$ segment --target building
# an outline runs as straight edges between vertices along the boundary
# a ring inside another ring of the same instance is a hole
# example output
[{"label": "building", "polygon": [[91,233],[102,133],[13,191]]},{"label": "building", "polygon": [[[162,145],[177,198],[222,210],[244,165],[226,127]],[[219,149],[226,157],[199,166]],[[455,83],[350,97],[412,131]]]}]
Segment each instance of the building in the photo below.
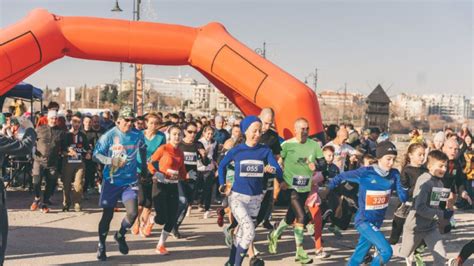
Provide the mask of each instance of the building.
[{"label": "building", "polygon": [[366,100],[367,108],[365,118],[365,127],[368,128],[377,127],[382,130],[388,130],[389,114],[390,100],[389,98],[383,89],[380,84],[369,94]]},{"label": "building", "polygon": [[227,116],[238,113],[240,112],[238,108],[223,94],[216,88],[210,84],[197,84],[194,88],[193,92],[193,96],[192,103],[190,107],[192,109],[203,113],[210,114],[214,109],[218,111],[221,115]]},{"label": "building", "polygon": [[460,95],[448,95],[443,94],[439,95],[427,95],[422,97],[426,102],[428,109],[428,115],[438,115],[442,116],[449,117],[455,120],[462,120],[470,116],[471,108],[471,100],[464,96]]},{"label": "building", "polygon": [[345,93],[336,91],[332,91],[328,90],[327,91],[323,91],[320,93],[318,93],[318,101],[320,105],[345,106],[344,105],[350,106],[353,104],[358,104],[362,102],[364,98],[362,94],[345,92],[347,93]]},{"label": "building", "polygon": [[392,99],[393,106],[395,113],[400,119],[409,120],[413,119],[416,120],[425,120],[428,114],[428,109],[425,101],[422,97],[415,95],[411,95],[403,93],[396,96]]},{"label": "building", "polygon": [[148,84],[149,87],[157,92],[161,95],[171,97],[179,98],[183,100],[192,100],[194,96],[194,87],[198,84],[197,81],[192,78],[178,76],[180,77],[175,77],[166,79],[160,78],[145,78],[145,88]]}]

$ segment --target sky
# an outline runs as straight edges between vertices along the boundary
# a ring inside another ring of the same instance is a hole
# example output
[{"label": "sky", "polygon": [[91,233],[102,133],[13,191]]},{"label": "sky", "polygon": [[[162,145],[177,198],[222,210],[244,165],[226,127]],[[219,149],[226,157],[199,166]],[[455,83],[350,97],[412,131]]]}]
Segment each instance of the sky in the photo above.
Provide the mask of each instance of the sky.
[{"label": "sky", "polygon": [[[198,27],[214,21],[222,23],[231,35],[252,49],[261,48],[266,41],[266,58],[303,82],[307,76],[311,86],[311,74],[318,68],[318,79],[317,90],[342,90],[346,83],[348,91],[368,94],[380,83],[390,97],[402,93],[419,94],[461,94],[470,97],[474,96],[474,16],[474,5],[472,0],[421,1],[413,0],[386,1],[366,0],[341,1],[301,0],[243,0],[239,1],[227,0],[142,0],[141,11],[142,20]],[[89,16],[132,20],[133,0],[117,0],[124,12],[116,13],[110,11],[116,0],[0,0],[0,29],[23,19],[33,8],[44,8],[53,13],[64,16]],[[116,81],[119,77],[119,64],[113,62],[91,61],[69,58],[61,58],[28,77],[25,81],[40,87],[56,87],[94,85]],[[200,81],[207,82],[203,76],[188,66],[177,67],[145,65],[145,77],[159,77],[164,78],[181,75],[193,77]],[[125,67],[124,79],[132,79],[132,68]]]}]

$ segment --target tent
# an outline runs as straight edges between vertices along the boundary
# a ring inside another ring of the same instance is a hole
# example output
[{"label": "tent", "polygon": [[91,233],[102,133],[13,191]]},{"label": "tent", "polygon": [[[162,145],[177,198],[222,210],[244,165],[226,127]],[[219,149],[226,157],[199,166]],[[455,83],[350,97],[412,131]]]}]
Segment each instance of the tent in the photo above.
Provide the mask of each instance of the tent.
[{"label": "tent", "polygon": [[13,87],[13,88],[6,93],[4,95],[0,96],[0,110],[3,110],[3,105],[5,101],[6,98],[14,98],[29,101],[31,105],[31,118],[33,122],[33,114],[34,116],[33,107],[33,102],[36,101],[40,101],[42,107],[42,99],[43,91],[40,89],[30,84],[22,82]]}]

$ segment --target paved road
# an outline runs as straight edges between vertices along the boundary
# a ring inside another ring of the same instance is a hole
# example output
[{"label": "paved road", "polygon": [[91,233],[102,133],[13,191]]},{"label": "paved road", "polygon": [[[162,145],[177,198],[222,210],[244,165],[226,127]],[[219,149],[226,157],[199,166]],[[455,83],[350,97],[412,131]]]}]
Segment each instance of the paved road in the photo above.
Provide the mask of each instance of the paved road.
[{"label": "paved road", "polygon": [[[97,195],[84,202],[84,211],[80,213],[71,212],[65,213],[60,212],[59,202],[63,198],[58,192],[52,199],[56,204],[52,208],[52,212],[47,214],[27,210],[33,197],[27,192],[10,191],[8,197],[10,224],[9,243],[7,253],[6,265],[84,264],[99,264],[95,258],[95,254],[97,242],[97,229],[101,214],[100,210],[97,206]],[[161,264],[182,266],[187,265],[224,265],[229,252],[223,242],[222,229],[217,226],[215,216],[206,220],[202,220],[202,214],[194,210],[191,217],[187,218],[182,228],[182,234],[187,238],[176,240],[170,237],[167,244],[167,249],[172,253],[168,256],[159,256],[154,253],[154,248],[158,240],[161,228],[156,227],[151,237],[146,239],[136,236],[129,235],[127,239],[131,250],[128,256],[121,255],[111,233],[107,241],[109,259],[106,264],[114,265],[119,264]],[[352,253],[357,241],[357,232],[353,229],[348,229],[342,238],[337,238],[325,230],[323,236],[326,248],[333,256],[328,260],[315,262],[315,265],[343,265],[347,259]],[[451,233],[445,236],[446,247],[450,257],[456,256],[463,244],[474,238],[474,211],[457,212],[458,227]],[[294,243],[292,231],[288,230],[283,236],[278,255],[263,254],[267,265],[294,265]],[[257,248],[262,251],[266,250],[266,230],[260,227],[257,232]],[[111,231],[116,231],[125,212],[117,212],[111,226]],[[404,265],[404,261],[395,255],[389,265]],[[305,237],[305,249],[312,251],[313,243],[309,237]],[[382,228],[385,234],[389,233],[390,223],[388,219]],[[284,210],[276,209],[276,220],[283,216]],[[396,203],[394,200],[388,213],[391,214]],[[474,265],[473,258],[464,265]],[[430,259],[429,254],[424,254]]]}]

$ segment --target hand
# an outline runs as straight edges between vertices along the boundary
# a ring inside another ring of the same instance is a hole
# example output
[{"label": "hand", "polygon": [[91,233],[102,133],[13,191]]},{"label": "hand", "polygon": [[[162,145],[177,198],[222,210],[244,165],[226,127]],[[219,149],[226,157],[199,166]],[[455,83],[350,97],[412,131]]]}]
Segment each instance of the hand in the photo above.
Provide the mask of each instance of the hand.
[{"label": "hand", "polygon": [[73,148],[69,148],[68,151],[68,155],[72,157],[77,157],[77,153]]},{"label": "hand", "polygon": [[351,157],[350,155],[350,161],[351,163],[355,163],[359,160],[357,160],[357,156],[356,155],[352,155]]},{"label": "hand", "polygon": [[443,217],[445,219],[449,220],[453,215],[454,211],[450,210],[444,210]]},{"label": "hand", "polygon": [[283,190],[287,190],[288,188],[288,186],[286,182],[284,181],[280,183],[280,189]]},{"label": "hand", "polygon": [[466,192],[468,191],[464,191],[461,193],[461,197],[467,201],[468,201],[469,204],[472,205],[472,200],[468,193]]},{"label": "hand", "polygon": [[225,194],[226,192],[226,186],[224,185],[220,185],[219,187],[219,191],[221,194]]},{"label": "hand", "polygon": [[276,173],[276,169],[272,166],[270,165],[266,165],[264,169],[264,171],[265,173],[274,174]]}]

